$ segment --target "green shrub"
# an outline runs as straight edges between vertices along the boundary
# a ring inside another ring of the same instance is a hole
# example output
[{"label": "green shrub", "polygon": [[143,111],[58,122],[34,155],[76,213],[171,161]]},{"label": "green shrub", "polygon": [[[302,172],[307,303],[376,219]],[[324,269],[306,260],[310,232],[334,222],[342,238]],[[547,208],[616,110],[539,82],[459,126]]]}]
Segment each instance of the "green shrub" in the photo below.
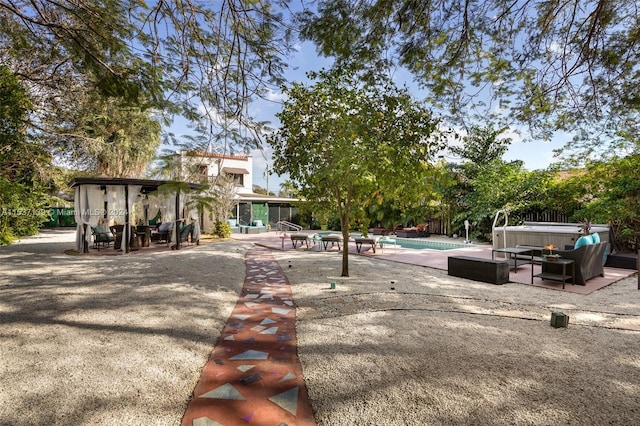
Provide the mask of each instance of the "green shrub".
[{"label": "green shrub", "polygon": [[37,234],[41,225],[45,222],[49,220],[49,210],[44,207],[45,201],[45,197],[43,193],[34,192],[25,186],[0,177],[0,245],[6,245],[21,237]]},{"label": "green shrub", "polygon": [[221,238],[229,238],[231,235],[231,227],[228,221],[219,221],[215,223],[215,227],[214,234],[215,235]]}]

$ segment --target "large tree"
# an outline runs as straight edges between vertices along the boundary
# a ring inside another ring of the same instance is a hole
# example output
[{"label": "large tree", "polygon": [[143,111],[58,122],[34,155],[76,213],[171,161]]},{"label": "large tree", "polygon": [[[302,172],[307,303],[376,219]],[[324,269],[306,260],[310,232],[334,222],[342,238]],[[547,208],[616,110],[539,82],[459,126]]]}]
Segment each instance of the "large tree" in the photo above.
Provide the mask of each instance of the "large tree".
[{"label": "large tree", "polygon": [[577,136],[569,145],[573,153],[588,156],[612,147],[629,151],[637,150],[640,133],[638,77],[640,73],[640,9],[634,0],[577,0],[573,1],[541,0],[435,0],[431,1],[319,0],[317,10],[306,10],[299,15],[304,27],[302,36],[315,42],[322,54],[335,57],[337,66],[358,64],[366,69],[376,69],[393,63],[407,67],[428,92],[430,100],[437,106],[466,121],[481,120],[515,120],[529,124],[537,137],[549,137],[554,130],[571,131]]},{"label": "large tree", "polygon": [[41,208],[46,200],[43,187],[48,177],[46,172],[50,165],[50,157],[40,144],[30,139],[25,130],[28,114],[32,107],[25,88],[11,71],[0,64],[0,245],[9,243],[13,238],[36,233],[40,224],[45,220],[46,216]]},{"label": "large tree", "polygon": [[78,169],[94,171],[100,175],[114,177],[138,177],[144,174],[150,162],[156,158],[161,138],[161,123],[148,111],[136,106],[123,107],[111,98],[106,99],[95,96],[88,96],[77,107],[73,113],[74,119],[56,129],[57,136],[48,139],[55,143],[57,155],[65,159],[67,163],[76,164]]},{"label": "large tree", "polygon": [[399,89],[387,81],[380,81],[375,85],[362,85],[352,72],[333,70],[308,75],[315,82],[308,86],[297,82],[284,90],[287,96],[282,112],[277,115],[282,124],[282,128],[268,139],[274,150],[274,171],[279,174],[288,173],[293,184],[299,188],[299,195],[314,205],[319,212],[337,211],[344,241],[342,269],[342,276],[348,276],[348,246],[349,230],[353,220],[364,216],[362,210],[372,203],[390,199],[418,200],[420,196],[422,175],[430,167],[427,161],[443,146],[436,119],[404,89]]},{"label": "large tree", "polygon": [[[140,109],[154,108],[170,115],[179,114],[192,124],[199,137],[191,141],[205,145],[220,143],[221,121],[255,129],[261,126],[247,114],[247,104],[262,95],[273,85],[280,84],[283,67],[282,59],[289,47],[289,36],[280,11],[287,6],[287,0],[262,1],[242,0],[223,0],[218,2],[119,0],[0,0],[0,62],[6,64],[28,88],[34,107],[30,130],[39,132],[41,137],[51,135],[74,119],[73,109],[88,93],[116,99],[120,105],[132,105]],[[245,143],[255,147],[255,138],[241,137],[231,140],[242,147]]]}]

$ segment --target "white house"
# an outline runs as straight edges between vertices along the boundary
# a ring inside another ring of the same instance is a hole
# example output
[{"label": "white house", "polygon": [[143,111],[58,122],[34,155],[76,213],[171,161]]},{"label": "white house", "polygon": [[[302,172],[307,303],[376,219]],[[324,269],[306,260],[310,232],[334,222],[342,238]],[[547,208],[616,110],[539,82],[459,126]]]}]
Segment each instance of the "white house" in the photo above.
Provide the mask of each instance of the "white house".
[{"label": "white house", "polygon": [[[298,199],[279,197],[253,193],[253,158],[249,155],[220,154],[204,152],[193,152],[183,151],[179,154],[177,167],[173,170],[180,171],[171,178],[186,181],[204,180],[211,181],[222,173],[232,177],[237,186],[236,202],[235,210],[231,212],[230,222],[233,230],[239,232],[246,228],[262,224],[266,229],[268,224],[272,229],[276,228],[278,222],[283,221],[298,223],[298,208],[291,205]],[[203,224],[207,230],[207,222],[205,217]]]}]

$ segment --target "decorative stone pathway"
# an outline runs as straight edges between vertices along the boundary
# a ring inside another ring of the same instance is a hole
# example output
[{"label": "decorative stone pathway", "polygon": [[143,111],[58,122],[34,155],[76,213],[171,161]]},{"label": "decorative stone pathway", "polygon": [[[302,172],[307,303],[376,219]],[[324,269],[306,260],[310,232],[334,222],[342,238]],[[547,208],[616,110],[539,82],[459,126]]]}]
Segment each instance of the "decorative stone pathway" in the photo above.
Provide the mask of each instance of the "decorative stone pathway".
[{"label": "decorative stone pathway", "polygon": [[254,248],[246,254],[246,276],[242,293],[203,371],[182,421],[183,426],[223,426],[243,424],[283,426],[302,425],[316,425],[314,419],[297,354],[297,343],[295,331],[295,307],[291,297],[291,289],[282,270],[270,252],[263,248]]}]

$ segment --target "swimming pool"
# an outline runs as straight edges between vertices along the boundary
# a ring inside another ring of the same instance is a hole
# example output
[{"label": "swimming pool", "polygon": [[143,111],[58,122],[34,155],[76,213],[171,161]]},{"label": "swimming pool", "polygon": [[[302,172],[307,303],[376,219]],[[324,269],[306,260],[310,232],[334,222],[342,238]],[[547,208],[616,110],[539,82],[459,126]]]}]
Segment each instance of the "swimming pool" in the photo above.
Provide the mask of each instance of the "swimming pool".
[{"label": "swimming pool", "polygon": [[[424,239],[392,237],[385,240],[391,243],[394,243],[404,248],[419,249],[446,250],[465,248],[471,247],[473,245],[448,242],[436,241]],[[380,242],[384,243],[385,239]]]}]

